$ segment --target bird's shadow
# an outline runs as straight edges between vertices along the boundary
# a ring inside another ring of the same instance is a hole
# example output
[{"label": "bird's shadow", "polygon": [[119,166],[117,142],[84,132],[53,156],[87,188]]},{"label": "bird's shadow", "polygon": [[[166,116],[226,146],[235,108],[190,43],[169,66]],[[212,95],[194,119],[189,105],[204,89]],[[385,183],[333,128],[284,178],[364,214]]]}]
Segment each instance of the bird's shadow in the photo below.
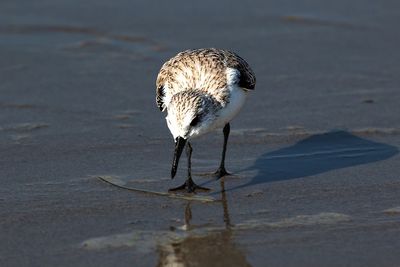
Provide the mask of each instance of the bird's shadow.
[{"label": "bird's shadow", "polygon": [[315,175],[333,170],[364,164],[375,162],[390,158],[399,152],[397,147],[390,145],[369,140],[356,136],[346,131],[334,131],[326,133],[313,135],[291,146],[263,154],[255,161],[253,165],[242,171],[257,171],[256,175],[248,182],[244,184],[236,186],[226,190],[230,191],[258,184],[287,180]]}]

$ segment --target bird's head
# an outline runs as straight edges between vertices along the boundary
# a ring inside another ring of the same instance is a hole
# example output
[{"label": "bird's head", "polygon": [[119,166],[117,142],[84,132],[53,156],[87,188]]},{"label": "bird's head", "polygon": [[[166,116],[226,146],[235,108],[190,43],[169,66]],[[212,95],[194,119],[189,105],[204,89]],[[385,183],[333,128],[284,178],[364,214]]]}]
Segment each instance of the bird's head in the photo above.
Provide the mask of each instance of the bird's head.
[{"label": "bird's head", "polygon": [[168,127],[175,141],[175,148],[173,164],[171,174],[172,179],[175,176],[178,165],[179,159],[187,140],[194,137],[198,136],[210,131],[216,118],[215,112],[216,108],[211,98],[205,95],[200,94],[194,91],[184,91],[173,95],[167,107],[168,113],[166,119]]}]

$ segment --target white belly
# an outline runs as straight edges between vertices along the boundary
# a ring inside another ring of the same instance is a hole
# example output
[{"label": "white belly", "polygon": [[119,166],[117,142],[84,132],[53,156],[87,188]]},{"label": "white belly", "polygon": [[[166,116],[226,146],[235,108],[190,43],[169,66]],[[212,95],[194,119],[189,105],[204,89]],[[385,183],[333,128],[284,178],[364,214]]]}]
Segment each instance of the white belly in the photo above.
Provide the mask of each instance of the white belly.
[{"label": "white belly", "polygon": [[219,111],[218,118],[215,124],[215,128],[223,127],[224,125],[232,120],[242,108],[244,103],[247,96],[245,91],[239,87],[235,86],[230,86],[230,92],[229,103],[223,108]]}]

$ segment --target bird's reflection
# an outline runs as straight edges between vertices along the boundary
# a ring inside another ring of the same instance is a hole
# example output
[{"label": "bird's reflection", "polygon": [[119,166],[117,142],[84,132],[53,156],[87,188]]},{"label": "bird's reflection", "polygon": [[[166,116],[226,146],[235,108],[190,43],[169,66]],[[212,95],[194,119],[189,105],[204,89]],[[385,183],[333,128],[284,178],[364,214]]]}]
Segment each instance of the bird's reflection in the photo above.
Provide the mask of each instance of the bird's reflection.
[{"label": "bird's reflection", "polygon": [[250,266],[246,259],[244,252],[239,249],[234,242],[232,226],[229,214],[228,203],[225,190],[224,179],[220,179],[224,226],[222,230],[209,229],[203,228],[204,232],[191,231],[195,229],[199,231],[199,226],[191,225],[192,213],[190,201],[186,204],[184,215],[184,224],[181,228],[188,232],[188,236],[182,239],[158,246],[159,258],[158,267],[172,266],[176,267],[197,266]]}]

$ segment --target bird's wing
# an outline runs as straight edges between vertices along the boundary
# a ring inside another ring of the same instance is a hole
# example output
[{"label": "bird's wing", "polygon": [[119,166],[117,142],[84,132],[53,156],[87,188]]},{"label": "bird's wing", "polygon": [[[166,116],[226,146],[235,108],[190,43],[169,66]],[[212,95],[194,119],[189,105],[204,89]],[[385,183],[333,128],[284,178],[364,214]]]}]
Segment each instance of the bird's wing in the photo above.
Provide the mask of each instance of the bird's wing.
[{"label": "bird's wing", "polygon": [[[181,52],[164,63],[159,72],[157,77],[156,84],[156,101],[158,108],[162,111],[164,111],[166,107],[165,101],[167,96],[169,97],[177,92],[185,89],[184,84],[181,84],[182,80],[177,82],[178,77],[181,78],[183,74],[185,78],[182,83],[187,82],[193,79],[192,74],[189,70],[188,65],[189,67],[193,64],[191,56],[194,50],[187,50],[182,52]],[[182,85],[177,87],[177,84]]]},{"label": "bird's wing", "polygon": [[232,68],[233,68],[239,71],[240,76],[237,82],[239,86],[247,90],[254,90],[255,88],[256,82],[256,78],[254,73],[247,62],[242,58],[233,52],[224,50],[224,52],[226,59],[227,63],[227,67]]},{"label": "bird's wing", "polygon": [[165,101],[172,95],[180,91],[191,89],[201,89],[207,91],[212,91],[217,88],[225,88],[227,81],[225,71],[227,67],[232,68],[238,71],[238,76],[234,83],[245,90],[254,90],[256,82],[255,74],[245,60],[231,51],[212,48],[203,49],[187,50],[179,53],[174,57],[167,61],[161,68],[156,81],[156,102],[159,109],[164,112],[166,105]]},{"label": "bird's wing", "polygon": [[159,109],[162,111],[165,109],[164,101],[165,93],[165,86],[168,76],[167,66],[168,62],[166,62],[162,67],[157,77],[156,84],[156,103]]},{"label": "bird's wing", "polygon": [[164,63],[159,72],[157,77],[156,84],[156,101],[157,105],[161,111],[164,111],[168,103],[165,103],[166,99],[167,98],[176,93],[183,90],[193,88],[192,84],[195,80],[197,76],[193,70],[195,66],[197,57],[195,52],[197,50],[187,50],[182,52],[181,52]]}]

